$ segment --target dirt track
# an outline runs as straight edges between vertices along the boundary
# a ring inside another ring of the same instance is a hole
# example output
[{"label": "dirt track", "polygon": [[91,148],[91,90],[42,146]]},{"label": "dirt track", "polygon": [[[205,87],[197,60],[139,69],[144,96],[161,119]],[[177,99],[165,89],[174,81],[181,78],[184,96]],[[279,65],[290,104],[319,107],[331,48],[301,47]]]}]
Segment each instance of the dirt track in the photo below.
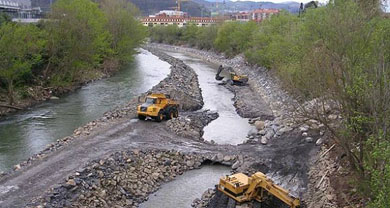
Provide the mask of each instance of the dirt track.
[{"label": "dirt track", "polygon": [[43,159],[34,161],[31,165],[2,178],[0,182],[0,207],[24,207],[34,198],[44,195],[45,191],[59,183],[63,183],[67,176],[81,169],[90,161],[101,158],[122,150],[151,148],[152,149],[173,149],[185,152],[211,153],[216,154],[229,152],[229,154],[244,155],[245,161],[238,169],[245,172],[261,171],[272,177],[279,183],[290,189],[297,195],[301,195],[304,191],[307,184],[307,172],[310,158],[315,152],[315,144],[306,142],[298,129],[282,134],[279,138],[271,140],[267,146],[256,144],[245,144],[237,146],[227,145],[211,145],[196,141],[192,139],[179,136],[170,131],[164,123],[146,122],[135,120],[134,115],[130,114],[125,117],[112,122],[103,123],[99,128],[91,131],[89,135],[83,135],[69,145],[51,153]]}]

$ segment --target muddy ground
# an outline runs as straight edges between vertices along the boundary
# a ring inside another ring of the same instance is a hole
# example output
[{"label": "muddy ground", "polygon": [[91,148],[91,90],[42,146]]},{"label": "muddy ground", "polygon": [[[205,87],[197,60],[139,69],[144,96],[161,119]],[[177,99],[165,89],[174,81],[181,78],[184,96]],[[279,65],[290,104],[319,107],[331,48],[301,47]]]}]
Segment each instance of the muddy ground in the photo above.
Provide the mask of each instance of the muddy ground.
[{"label": "muddy ground", "polygon": [[[256,115],[256,121],[262,121],[266,119],[255,134],[260,139],[255,142],[250,142],[236,146],[205,143],[198,137],[202,135],[203,127],[216,116],[208,116],[209,112],[200,112],[201,116],[191,116],[193,111],[201,108],[203,103],[196,75],[192,69],[179,60],[169,57],[154,47],[147,49],[172,65],[172,73],[152,90],[169,93],[183,105],[181,115],[189,117],[194,121],[188,124],[189,128],[181,129],[177,126],[183,126],[179,116],[178,122],[172,121],[159,123],[135,120],[135,107],[139,102],[138,98],[131,100],[127,105],[109,112],[103,117],[75,130],[74,134],[48,146],[44,151],[32,157],[28,161],[15,166],[15,170],[4,175],[0,180],[0,207],[44,206],[51,207],[72,206],[80,207],[89,203],[95,203],[104,206],[136,206],[148,197],[146,196],[157,189],[160,184],[173,179],[167,176],[174,174],[179,174],[191,168],[200,168],[199,163],[208,160],[229,165],[236,171],[250,174],[258,171],[262,171],[272,178],[275,182],[290,190],[294,196],[304,196],[309,179],[307,174],[310,164],[309,158],[314,157],[318,148],[313,141],[308,141],[306,136],[302,131],[310,133],[313,140],[318,138],[316,132],[292,124],[290,120],[281,118],[281,113],[261,95],[251,88],[247,88],[248,92],[264,102],[264,105],[252,105],[257,109],[264,109],[261,114]],[[143,190],[132,185],[138,177],[152,177],[153,185]],[[133,161],[139,161],[138,153],[148,158],[141,164],[134,165]],[[266,145],[260,145],[262,137],[269,137]],[[247,103],[253,102],[250,97],[239,97]],[[158,157],[157,154],[172,154],[172,157]],[[177,163],[165,163],[169,159]],[[236,104],[239,113],[241,106]],[[182,131],[191,133],[184,135]]]}]

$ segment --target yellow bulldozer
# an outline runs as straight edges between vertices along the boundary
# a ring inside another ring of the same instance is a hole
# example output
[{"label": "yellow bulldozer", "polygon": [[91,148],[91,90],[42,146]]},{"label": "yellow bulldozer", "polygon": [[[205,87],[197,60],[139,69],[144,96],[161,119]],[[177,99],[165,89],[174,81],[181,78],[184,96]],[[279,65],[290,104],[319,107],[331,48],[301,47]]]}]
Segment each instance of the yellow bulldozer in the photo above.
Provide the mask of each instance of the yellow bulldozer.
[{"label": "yellow bulldozer", "polygon": [[[281,202],[281,204],[290,208],[300,208],[300,200],[290,195],[288,191],[277,185],[270,179],[264,174],[260,172],[258,172],[249,177],[243,173],[239,173],[229,176],[225,176],[221,178],[218,186],[218,190],[233,199],[239,203],[247,202],[255,200],[261,203],[264,203],[272,201],[276,201]],[[272,207],[281,207],[273,205]]]},{"label": "yellow bulldozer", "polygon": [[167,120],[170,119],[178,117],[178,113],[179,105],[177,102],[172,99],[170,99],[170,96],[165,94],[159,93],[154,93],[147,95],[145,99],[143,104],[137,106],[137,113],[138,117],[140,120],[144,120],[147,118],[151,118],[159,122],[165,119]]}]

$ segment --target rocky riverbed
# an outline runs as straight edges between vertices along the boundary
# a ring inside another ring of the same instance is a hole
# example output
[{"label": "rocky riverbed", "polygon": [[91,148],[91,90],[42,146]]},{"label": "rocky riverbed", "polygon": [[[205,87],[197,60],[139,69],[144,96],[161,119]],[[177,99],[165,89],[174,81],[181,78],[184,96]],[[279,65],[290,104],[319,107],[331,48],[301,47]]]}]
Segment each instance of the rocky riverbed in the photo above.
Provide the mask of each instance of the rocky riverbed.
[{"label": "rocky riverbed", "polygon": [[53,207],[137,207],[139,204],[148,199],[148,195],[156,191],[162,183],[167,182],[174,179],[177,175],[181,175],[185,171],[201,167],[202,162],[206,159],[204,156],[193,153],[185,154],[176,151],[138,150],[118,152],[106,158],[96,161],[91,162],[85,169],[70,176],[59,186],[48,191],[46,195],[35,202],[32,206]]},{"label": "rocky riverbed", "polygon": [[166,124],[168,128],[169,128],[178,135],[195,139],[206,142],[202,137],[204,132],[203,129],[206,126],[212,121],[218,118],[218,113],[216,112],[211,112],[207,110],[203,111],[187,113],[180,114],[182,115],[177,118],[176,118],[169,120]]}]

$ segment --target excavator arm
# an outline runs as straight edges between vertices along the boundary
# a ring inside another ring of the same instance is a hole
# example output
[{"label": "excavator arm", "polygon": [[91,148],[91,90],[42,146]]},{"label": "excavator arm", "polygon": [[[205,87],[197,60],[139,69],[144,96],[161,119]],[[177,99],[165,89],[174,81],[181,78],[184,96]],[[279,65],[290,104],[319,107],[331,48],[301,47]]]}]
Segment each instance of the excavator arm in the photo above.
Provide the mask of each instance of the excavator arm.
[{"label": "excavator arm", "polygon": [[297,208],[301,205],[299,200],[289,195],[289,192],[281,187],[275,184],[262,173],[258,172],[249,177],[241,173],[235,174],[231,176],[227,176],[221,179],[218,188],[220,191],[239,202],[243,202],[247,201],[256,200],[262,202],[268,199],[268,196],[272,196],[277,198],[287,205],[291,208]]}]

